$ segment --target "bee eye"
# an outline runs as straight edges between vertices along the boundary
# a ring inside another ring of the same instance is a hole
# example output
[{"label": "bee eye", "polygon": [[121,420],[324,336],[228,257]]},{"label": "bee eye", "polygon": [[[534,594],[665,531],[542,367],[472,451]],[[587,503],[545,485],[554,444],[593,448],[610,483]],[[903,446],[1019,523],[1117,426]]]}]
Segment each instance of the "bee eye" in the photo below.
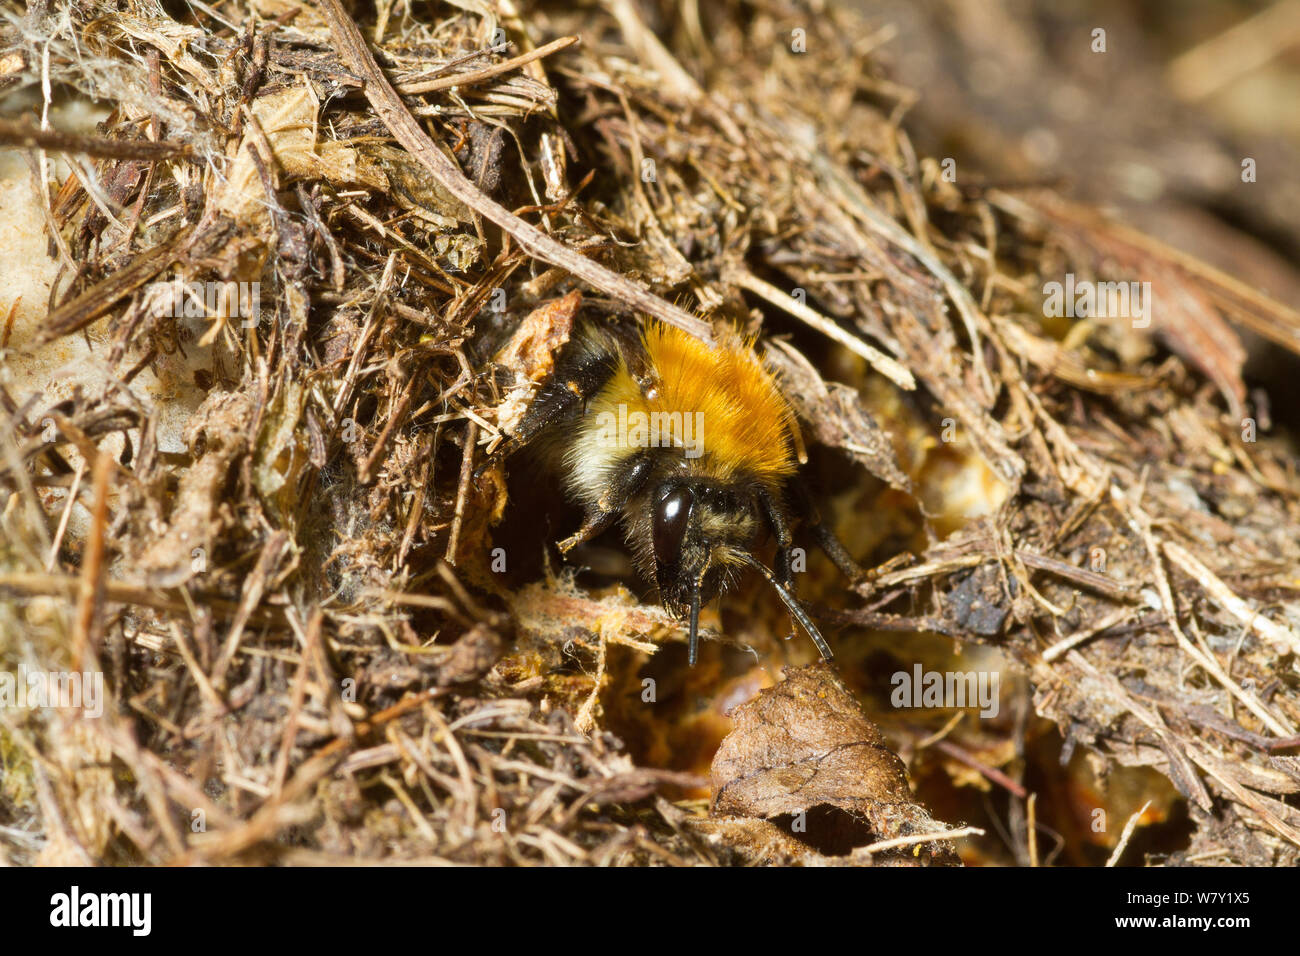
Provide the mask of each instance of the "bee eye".
[{"label": "bee eye", "polygon": [[656,502],[654,517],[653,540],[656,561],[660,568],[676,566],[679,560],[690,514],[694,504],[694,495],[688,487],[678,487],[671,490]]}]

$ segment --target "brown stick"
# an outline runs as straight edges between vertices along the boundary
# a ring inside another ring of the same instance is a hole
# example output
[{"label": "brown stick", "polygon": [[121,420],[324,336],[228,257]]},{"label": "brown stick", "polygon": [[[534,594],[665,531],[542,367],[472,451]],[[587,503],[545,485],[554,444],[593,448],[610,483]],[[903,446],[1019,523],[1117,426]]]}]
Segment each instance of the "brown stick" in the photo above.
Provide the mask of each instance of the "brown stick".
[{"label": "brown stick", "polygon": [[441,75],[436,71],[423,77],[413,77],[397,84],[397,90],[405,95],[420,94],[457,87],[468,86],[508,72],[579,42],[578,36],[566,36],[553,41],[543,46],[497,64],[471,71]]},{"label": "brown stick", "polygon": [[107,312],[121,299],[143,285],[186,254],[189,240],[194,235],[192,226],[184,226],[170,239],[157,245],[138,256],[127,266],[86,289],[82,294],[50,311],[40,341],[48,341],[79,330]]},{"label": "brown stick", "polygon": [[93,502],[91,523],[83,558],[83,564],[78,591],[76,627],[74,635],[73,668],[80,672],[86,662],[97,660],[98,640],[103,623],[98,616],[104,602],[105,586],[104,575],[105,531],[108,515],[109,482],[114,463],[111,455],[101,449],[94,462],[92,476]]},{"label": "brown stick", "polygon": [[51,129],[43,130],[29,123],[0,118],[0,145],[12,147],[37,148],[60,152],[76,153],[100,158],[154,160],[191,156],[192,148],[187,143],[118,140],[69,133]]}]

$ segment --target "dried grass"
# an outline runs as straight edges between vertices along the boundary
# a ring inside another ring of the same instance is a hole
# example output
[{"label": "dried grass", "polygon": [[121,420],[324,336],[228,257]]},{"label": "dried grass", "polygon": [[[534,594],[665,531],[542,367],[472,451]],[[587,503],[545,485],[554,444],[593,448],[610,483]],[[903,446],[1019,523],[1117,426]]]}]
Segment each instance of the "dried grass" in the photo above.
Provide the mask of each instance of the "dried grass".
[{"label": "dried grass", "polygon": [[[906,516],[845,534],[858,555],[883,562],[851,591],[825,574],[807,585],[822,620],[839,623],[846,670],[866,667],[851,646],[863,631],[936,633],[1004,650],[1032,681],[1032,708],[1109,765],[1154,767],[1185,797],[1193,829],[1182,859],[1294,864],[1300,844],[1297,653],[1300,649],[1300,485],[1293,448],[1281,440],[1241,441],[1247,398],[1230,320],[1295,331],[1300,317],[1181,255],[1110,225],[1044,190],[955,186],[916,156],[899,121],[914,95],[884,78],[848,14],[775,4],[684,7],[649,25],[629,0],[516,9],[510,0],[429,10],[384,2],[357,27],[337,0],[302,5],[219,3],[206,30],[178,22],[154,2],[6,9],[0,47],[18,51],[9,90],[79,92],[114,108],[95,136],[61,136],[5,121],[0,136],[27,149],[99,157],[50,196],[48,212],[65,259],[41,337],[89,335],[119,384],[52,407],[2,386],[0,663],[104,671],[111,694],[103,718],[0,709],[0,847],[20,863],[329,862],[373,859],[491,863],[719,863],[802,859],[763,821],[705,818],[700,772],[638,766],[619,737],[664,715],[628,717],[645,660],[682,640],[672,619],[618,587],[593,594],[537,560],[547,537],[540,521],[511,521],[501,473],[472,477],[529,369],[490,362],[528,315],[580,287],[569,308],[593,317],[645,311],[707,337],[716,322],[757,331],[855,512]],[[1160,363],[1124,347],[1125,330],[1090,320],[1064,333],[1043,322],[1035,291],[1067,265],[1083,275],[1158,283]],[[934,495],[935,435],[950,420],[1000,505],[987,518],[957,528]],[[182,453],[159,447],[159,410],[128,385],[180,349],[207,396],[189,421]],[[262,317],[251,326],[229,311],[177,319],[163,281],[260,281]],[[911,757],[932,746],[1015,795],[1024,766],[904,725],[888,728]],[[713,638],[772,652],[785,625],[778,609],[756,600],[742,627],[713,626]],[[906,836],[857,851],[854,861],[908,860],[914,839]],[[364,33],[396,92],[385,91],[357,39]],[[61,513],[86,508],[86,535],[66,535]],[[995,732],[1024,749],[1025,719]],[[685,694],[719,673],[680,677]],[[817,55],[791,53],[794,28]]]}]

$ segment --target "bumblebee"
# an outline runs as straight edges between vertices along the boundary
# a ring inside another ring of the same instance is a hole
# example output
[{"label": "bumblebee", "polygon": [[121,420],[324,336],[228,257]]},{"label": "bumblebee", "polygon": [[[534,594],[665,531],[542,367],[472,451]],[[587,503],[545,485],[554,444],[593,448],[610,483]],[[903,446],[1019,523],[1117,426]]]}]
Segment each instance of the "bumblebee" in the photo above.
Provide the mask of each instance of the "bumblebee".
[{"label": "bumblebee", "polygon": [[[774,376],[746,342],[708,344],[676,328],[649,321],[644,326],[580,323],[556,361],[554,373],[538,392],[513,431],[479,472],[524,446],[535,445],[560,470],[568,496],[584,510],[580,527],[557,546],[565,554],[620,521],[637,570],[657,584],[660,602],[672,615],[689,620],[689,663],[696,664],[700,607],[735,582],[746,568],[763,575],[827,661],[834,659],[828,644],[794,596],[791,570],[792,506],[812,530],[820,546],[845,574],[856,578],[862,571],[817,516],[798,479],[797,421]],[[765,566],[753,553],[767,531],[776,539],[775,569]]]}]

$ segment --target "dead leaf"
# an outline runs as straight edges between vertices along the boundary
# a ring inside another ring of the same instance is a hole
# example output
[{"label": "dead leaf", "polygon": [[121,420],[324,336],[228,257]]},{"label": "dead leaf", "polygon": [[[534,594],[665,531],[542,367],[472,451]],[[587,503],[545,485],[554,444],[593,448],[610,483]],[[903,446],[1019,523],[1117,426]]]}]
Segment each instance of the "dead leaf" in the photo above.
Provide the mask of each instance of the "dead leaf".
[{"label": "dead leaf", "polygon": [[[712,763],[713,814],[765,819],[790,816],[792,834],[829,855],[842,855],[871,842],[946,830],[912,799],[903,762],[895,755],[831,665],[821,662],[805,668],[784,670],[784,680],[734,710],[735,730],[725,738]],[[917,845],[936,862],[956,864],[956,855],[945,844],[929,842]]]},{"label": "dead leaf", "polygon": [[263,162],[272,162],[286,180],[324,179],[336,185],[361,185],[382,190],[388,186],[382,170],[374,163],[359,156],[356,150],[333,140],[318,138],[319,101],[310,85],[304,83],[260,97],[251,105],[251,112],[273,153],[273,158],[262,155],[260,134],[251,128],[246,130],[217,201],[217,210],[241,222],[248,222],[254,217],[267,215],[267,196],[250,151],[257,149]]},{"label": "dead leaf", "polygon": [[896,489],[913,495],[912,483],[899,465],[889,436],[868,413],[861,395],[854,389],[839,383],[825,381],[804,357],[792,349],[778,346],[767,350],[767,359],[779,372],[784,391],[799,415],[801,422],[809,423],[813,434],[819,442],[830,447],[842,449],[874,475]]},{"label": "dead leaf", "polygon": [[582,301],[581,291],[574,290],[563,297],[543,303],[527,316],[495,358],[496,363],[507,367],[530,382],[538,383],[550,376],[556,355],[571,335],[573,322]]},{"label": "dead leaf", "polygon": [[509,434],[524,416],[537,384],[549,377],[554,368],[556,356],[571,336],[574,320],[582,301],[581,293],[576,290],[560,298],[546,302],[534,309],[520,324],[506,344],[494,358],[496,364],[508,370],[514,377],[514,385],[497,409],[497,425]]},{"label": "dead leaf", "polygon": [[219,504],[232,466],[239,457],[247,453],[249,444],[246,426],[252,415],[251,402],[243,394],[213,391],[194,413],[185,433],[187,446],[194,457],[194,464],[182,474],[166,533],[160,534],[137,560],[136,566],[153,586],[174,587],[187,581],[206,565],[214,537],[221,530],[218,521]]}]

